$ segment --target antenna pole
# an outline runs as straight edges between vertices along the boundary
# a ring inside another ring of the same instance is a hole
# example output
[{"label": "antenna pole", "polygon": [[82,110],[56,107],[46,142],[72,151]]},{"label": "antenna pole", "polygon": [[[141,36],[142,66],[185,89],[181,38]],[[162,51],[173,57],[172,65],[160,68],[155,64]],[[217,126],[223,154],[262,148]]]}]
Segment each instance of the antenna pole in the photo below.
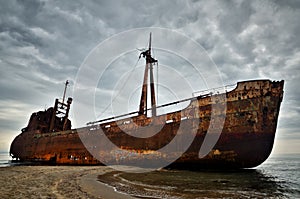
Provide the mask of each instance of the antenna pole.
[{"label": "antenna pole", "polygon": [[62,104],[63,103],[64,104],[65,97],[66,93],[67,85],[68,87],[69,82],[70,81],[66,80],[65,85],[63,96]]},{"label": "antenna pole", "polygon": [[150,32],[149,44],[149,48],[150,54],[151,56],[151,43],[152,37],[152,33]]}]

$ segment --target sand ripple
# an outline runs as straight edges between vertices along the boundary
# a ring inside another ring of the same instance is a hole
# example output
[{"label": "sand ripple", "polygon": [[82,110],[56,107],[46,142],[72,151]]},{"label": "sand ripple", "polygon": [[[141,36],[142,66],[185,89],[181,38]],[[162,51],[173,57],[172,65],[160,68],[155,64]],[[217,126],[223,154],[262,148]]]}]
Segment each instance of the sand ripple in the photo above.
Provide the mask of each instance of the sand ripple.
[{"label": "sand ripple", "polygon": [[97,182],[97,175],[113,170],[109,168],[101,166],[60,166],[16,166],[14,167],[8,167],[0,168],[0,197],[3,198],[92,198],[111,198],[109,197],[120,198],[129,197],[116,192],[111,188]]}]

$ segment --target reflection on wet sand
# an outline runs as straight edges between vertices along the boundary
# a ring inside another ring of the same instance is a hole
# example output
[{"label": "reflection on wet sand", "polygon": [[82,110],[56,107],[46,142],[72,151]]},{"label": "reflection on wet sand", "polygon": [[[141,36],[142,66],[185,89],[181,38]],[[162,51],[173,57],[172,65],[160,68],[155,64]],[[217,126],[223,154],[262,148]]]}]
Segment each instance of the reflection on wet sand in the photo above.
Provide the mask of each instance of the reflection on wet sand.
[{"label": "reflection on wet sand", "polygon": [[167,198],[193,198],[197,197],[220,198],[246,198],[284,197],[288,187],[286,187],[285,182],[278,181],[275,177],[264,174],[263,170],[254,169],[248,170],[226,171],[201,171],[195,172],[189,171],[167,170],[161,170],[148,173],[123,173],[118,171],[114,171],[98,176],[99,181],[110,185],[116,188],[117,191],[126,193],[136,197]]}]

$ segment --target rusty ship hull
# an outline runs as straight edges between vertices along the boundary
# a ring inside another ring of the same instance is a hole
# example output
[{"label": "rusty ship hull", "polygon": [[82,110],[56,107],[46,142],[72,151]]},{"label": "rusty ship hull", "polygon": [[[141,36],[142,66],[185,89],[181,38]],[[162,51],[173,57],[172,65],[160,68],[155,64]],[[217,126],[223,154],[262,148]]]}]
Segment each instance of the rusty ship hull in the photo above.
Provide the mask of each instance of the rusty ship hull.
[{"label": "rusty ship hull", "polygon": [[[133,117],[93,124],[79,129],[71,129],[67,117],[60,119],[53,116],[53,110],[33,114],[28,125],[21,134],[17,136],[11,144],[10,153],[14,159],[22,161],[35,161],[59,164],[86,165],[104,164],[129,165],[138,161],[142,163],[147,160],[149,167],[155,167],[156,163],[174,158],[171,164],[166,165],[166,167],[189,168],[215,168],[219,169],[230,168],[248,168],[257,166],[266,160],[272,151],[276,130],[280,106],[283,96],[283,89],[284,81],[277,82],[268,80],[254,80],[250,81],[238,82],[236,87],[232,90],[222,94],[208,95],[201,95],[188,99],[189,105],[182,110],[153,117],[148,117],[142,114]],[[211,121],[215,120],[215,128],[222,131],[210,152],[199,158],[199,152],[207,135]],[[187,134],[194,134],[192,142],[179,157],[175,157],[176,149],[171,153],[158,152],[162,147],[166,146],[177,136],[178,143],[174,145],[182,149],[180,141]],[[214,104],[226,104],[226,110],[216,111],[214,118],[211,117],[213,109]],[[104,148],[96,147],[104,143],[105,138],[109,139],[120,151],[113,147],[108,146]],[[136,137],[131,135],[142,130],[145,138]],[[155,154],[149,162],[148,154]],[[218,118],[224,118],[224,122],[218,123]],[[211,100],[220,97],[220,101]],[[160,129],[155,135],[150,134]],[[129,154],[141,154],[139,156]]]}]

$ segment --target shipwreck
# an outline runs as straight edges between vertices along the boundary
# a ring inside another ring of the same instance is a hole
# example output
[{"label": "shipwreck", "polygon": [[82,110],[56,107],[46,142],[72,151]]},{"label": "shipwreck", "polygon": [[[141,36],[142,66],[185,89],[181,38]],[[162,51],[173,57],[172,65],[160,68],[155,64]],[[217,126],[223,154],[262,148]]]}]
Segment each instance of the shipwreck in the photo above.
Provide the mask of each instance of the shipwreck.
[{"label": "shipwreck", "polygon": [[[151,35],[150,37],[149,48],[140,54],[146,61],[140,103],[136,111],[131,113],[91,122],[87,126],[72,130],[69,112],[72,102],[72,98],[65,99],[65,91],[62,101],[56,99],[54,106],[44,111],[35,112],[31,116],[27,126],[22,131],[13,141],[10,148],[10,154],[14,160],[23,161],[78,165],[94,165],[98,164],[147,166],[152,167],[201,168],[249,168],[257,166],[266,160],[272,151],[283,92],[284,81],[253,80],[238,82],[233,90],[222,93],[213,93],[201,94],[179,101],[157,106],[156,102],[153,72],[153,66],[158,61],[151,56]],[[156,110],[182,101],[189,102],[188,106],[181,110],[159,115]],[[208,135],[213,139],[206,147],[206,152],[203,145],[206,141]],[[151,95],[151,107],[147,107],[147,95]],[[133,136],[142,133],[144,137]],[[107,140],[114,145],[106,145]],[[201,146],[204,148],[201,155]]]}]

